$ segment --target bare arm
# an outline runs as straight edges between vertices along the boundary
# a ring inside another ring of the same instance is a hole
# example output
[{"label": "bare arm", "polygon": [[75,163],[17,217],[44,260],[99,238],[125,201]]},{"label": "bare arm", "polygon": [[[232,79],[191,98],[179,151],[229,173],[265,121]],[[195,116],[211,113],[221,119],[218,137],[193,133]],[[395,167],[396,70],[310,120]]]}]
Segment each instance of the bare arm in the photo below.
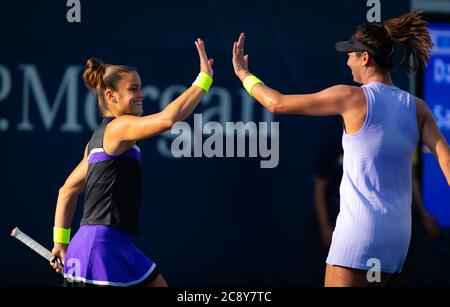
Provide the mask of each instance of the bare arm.
[{"label": "bare arm", "polygon": [[71,223],[73,216],[77,203],[78,195],[84,192],[85,184],[85,180],[87,172],[88,167],[87,154],[87,146],[86,146],[83,158],[82,160],[72,172],[66,180],[63,186],[59,190],[56,208],[54,226],[62,228],[70,228]]},{"label": "bare arm", "polygon": [[116,140],[116,142],[129,141],[138,141],[158,135],[170,129],[177,122],[182,121],[190,115],[205,94],[203,90],[196,86],[192,86],[183,93],[172,102],[161,112],[142,117],[133,116],[127,115],[121,116],[108,126],[107,131],[109,140]]},{"label": "bare arm", "polygon": [[257,84],[252,92],[254,98],[272,112],[278,114],[292,114],[317,116],[338,115],[344,115],[350,108],[350,104],[354,99],[354,95],[358,89],[354,87],[346,85],[337,85],[326,89],[320,92],[312,94],[283,95],[263,84]]},{"label": "bare arm", "polygon": [[448,144],[439,129],[431,111],[423,100],[419,98],[416,98],[416,106],[418,121],[420,136],[423,143],[428,146],[428,147],[435,157],[438,162],[443,173],[446,179],[449,186],[450,186],[450,149]]},{"label": "bare arm", "polygon": [[[131,141],[137,141],[149,138],[162,133],[171,128],[175,122],[182,121],[190,115],[203,97],[205,93],[202,89],[196,86],[192,86],[183,93],[167,106],[165,109],[158,113],[142,117],[130,116],[121,116],[108,125],[107,132],[109,140],[116,143]],[[200,58],[200,70],[212,77],[213,75],[212,65],[214,60],[207,57],[204,43],[200,38],[195,42]]]},{"label": "bare arm", "polygon": [[[86,146],[83,158],[76,168],[72,172],[66,180],[64,184],[59,190],[55,214],[54,225],[55,227],[64,228],[70,228],[72,220],[77,204],[78,196],[84,191],[85,185],[85,180],[88,168],[87,151],[88,146]],[[55,242],[52,250],[52,254],[64,260],[67,248],[67,245]],[[51,263],[52,267],[58,272],[60,271],[56,263]]]},{"label": "bare arm", "polygon": [[[343,115],[348,112],[353,111],[355,107],[358,107],[358,99],[362,91],[359,87],[344,85],[340,85],[334,86],[317,93],[312,94],[294,95],[284,95],[276,91],[265,85],[260,83],[255,86],[252,91],[254,98],[270,111],[274,113],[285,114],[295,114],[319,116],[334,115]],[[233,46],[233,65],[235,73],[242,82],[250,73],[248,70],[248,55],[244,55],[245,34],[241,34],[238,40]]]}]

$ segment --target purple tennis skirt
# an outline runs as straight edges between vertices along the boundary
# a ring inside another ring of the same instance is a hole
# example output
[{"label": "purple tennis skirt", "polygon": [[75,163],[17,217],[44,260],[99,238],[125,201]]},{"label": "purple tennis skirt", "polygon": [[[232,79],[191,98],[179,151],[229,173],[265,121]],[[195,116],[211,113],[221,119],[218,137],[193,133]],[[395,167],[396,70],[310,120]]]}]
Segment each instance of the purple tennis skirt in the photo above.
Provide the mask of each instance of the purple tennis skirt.
[{"label": "purple tennis skirt", "polygon": [[142,284],[151,280],[157,276],[156,264],[141,252],[132,242],[133,236],[118,229],[102,225],[83,225],[79,229],[71,241],[68,248],[64,263],[64,271],[65,285],[71,286],[72,285],[115,286],[122,287],[138,285]]}]

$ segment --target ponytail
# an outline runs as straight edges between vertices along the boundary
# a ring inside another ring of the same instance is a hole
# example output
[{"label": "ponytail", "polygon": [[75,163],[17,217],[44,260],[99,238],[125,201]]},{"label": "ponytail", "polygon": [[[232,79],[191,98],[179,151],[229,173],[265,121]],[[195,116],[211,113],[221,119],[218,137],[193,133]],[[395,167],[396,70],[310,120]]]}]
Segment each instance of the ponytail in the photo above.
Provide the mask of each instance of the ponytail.
[{"label": "ponytail", "polygon": [[425,67],[429,60],[432,47],[432,41],[427,28],[426,27],[427,22],[422,19],[420,12],[412,12],[402,15],[401,17],[389,19],[384,22],[384,27],[392,39],[402,45],[404,49],[404,53],[401,62],[404,63],[409,60],[409,59],[412,54],[412,63],[407,63],[407,73],[415,73],[420,69]]}]

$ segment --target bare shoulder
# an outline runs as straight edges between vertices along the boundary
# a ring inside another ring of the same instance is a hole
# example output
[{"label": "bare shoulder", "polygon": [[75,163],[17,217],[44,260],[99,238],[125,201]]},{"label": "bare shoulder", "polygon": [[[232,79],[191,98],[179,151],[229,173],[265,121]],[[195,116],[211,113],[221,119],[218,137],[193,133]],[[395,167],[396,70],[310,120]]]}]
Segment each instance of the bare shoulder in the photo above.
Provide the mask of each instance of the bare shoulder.
[{"label": "bare shoulder", "polygon": [[414,96],[413,96],[415,100],[416,106],[416,112],[421,115],[424,116],[429,115],[427,114],[431,112],[428,106],[424,100],[418,97]]},{"label": "bare shoulder", "polygon": [[105,150],[108,154],[117,155],[122,153],[130,149],[134,145],[134,141],[123,141],[123,135],[126,135],[133,123],[137,121],[140,117],[129,115],[123,115],[116,118],[109,123],[106,127],[104,137],[103,146]]},{"label": "bare shoulder", "polygon": [[340,84],[328,88],[327,91],[334,94],[341,96],[348,97],[353,95],[364,94],[364,92],[362,88],[357,86],[353,86],[349,85]]},{"label": "bare shoulder", "polygon": [[428,117],[431,116],[432,116],[431,111],[425,101],[419,97],[413,96],[415,100],[416,110],[417,115],[418,119],[423,120]]},{"label": "bare shoulder", "polygon": [[107,127],[110,128],[108,127],[115,129],[119,128],[121,126],[125,126],[131,123],[139,118],[139,117],[131,115],[123,115],[116,118],[109,123]]},{"label": "bare shoulder", "polygon": [[328,93],[343,101],[347,103],[360,101],[364,96],[364,91],[361,87],[341,84],[342,85],[336,85],[326,89],[330,92]]},{"label": "bare shoulder", "polygon": [[336,85],[327,89],[331,92],[328,93],[334,96],[333,97],[339,101],[342,107],[343,113],[354,112],[360,112],[365,106],[365,95],[364,91],[361,87],[341,84],[342,85]]},{"label": "bare shoulder", "polygon": [[422,135],[422,131],[425,123],[426,122],[430,120],[433,120],[433,116],[431,111],[425,101],[419,97],[413,96],[415,100],[416,110],[417,124],[418,122],[419,131],[420,135]]},{"label": "bare shoulder", "polygon": [[114,138],[116,137],[121,140],[121,136],[125,133],[131,128],[132,128],[134,124],[138,123],[142,118],[137,116],[131,115],[123,115],[118,117],[113,120],[107,125],[105,133]]}]

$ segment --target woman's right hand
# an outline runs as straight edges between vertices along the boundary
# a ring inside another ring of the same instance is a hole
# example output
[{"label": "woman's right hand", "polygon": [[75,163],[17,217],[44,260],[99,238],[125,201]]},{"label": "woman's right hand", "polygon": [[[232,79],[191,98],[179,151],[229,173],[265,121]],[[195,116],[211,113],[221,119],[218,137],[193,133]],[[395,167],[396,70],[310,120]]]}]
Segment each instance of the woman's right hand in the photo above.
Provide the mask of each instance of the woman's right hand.
[{"label": "woman's right hand", "polygon": [[212,77],[213,77],[213,71],[212,66],[214,62],[214,59],[208,59],[205,49],[205,44],[203,40],[199,38],[195,41],[195,47],[196,45],[199,54],[200,62],[200,70],[205,73]]},{"label": "woman's right hand", "polygon": [[[52,251],[51,251],[53,255],[57,257],[64,262],[65,257],[67,250],[68,245],[66,244],[56,243],[55,241]],[[59,265],[58,265],[55,260],[54,262],[50,262],[50,264],[54,270],[58,273],[61,273],[61,269]]]}]

